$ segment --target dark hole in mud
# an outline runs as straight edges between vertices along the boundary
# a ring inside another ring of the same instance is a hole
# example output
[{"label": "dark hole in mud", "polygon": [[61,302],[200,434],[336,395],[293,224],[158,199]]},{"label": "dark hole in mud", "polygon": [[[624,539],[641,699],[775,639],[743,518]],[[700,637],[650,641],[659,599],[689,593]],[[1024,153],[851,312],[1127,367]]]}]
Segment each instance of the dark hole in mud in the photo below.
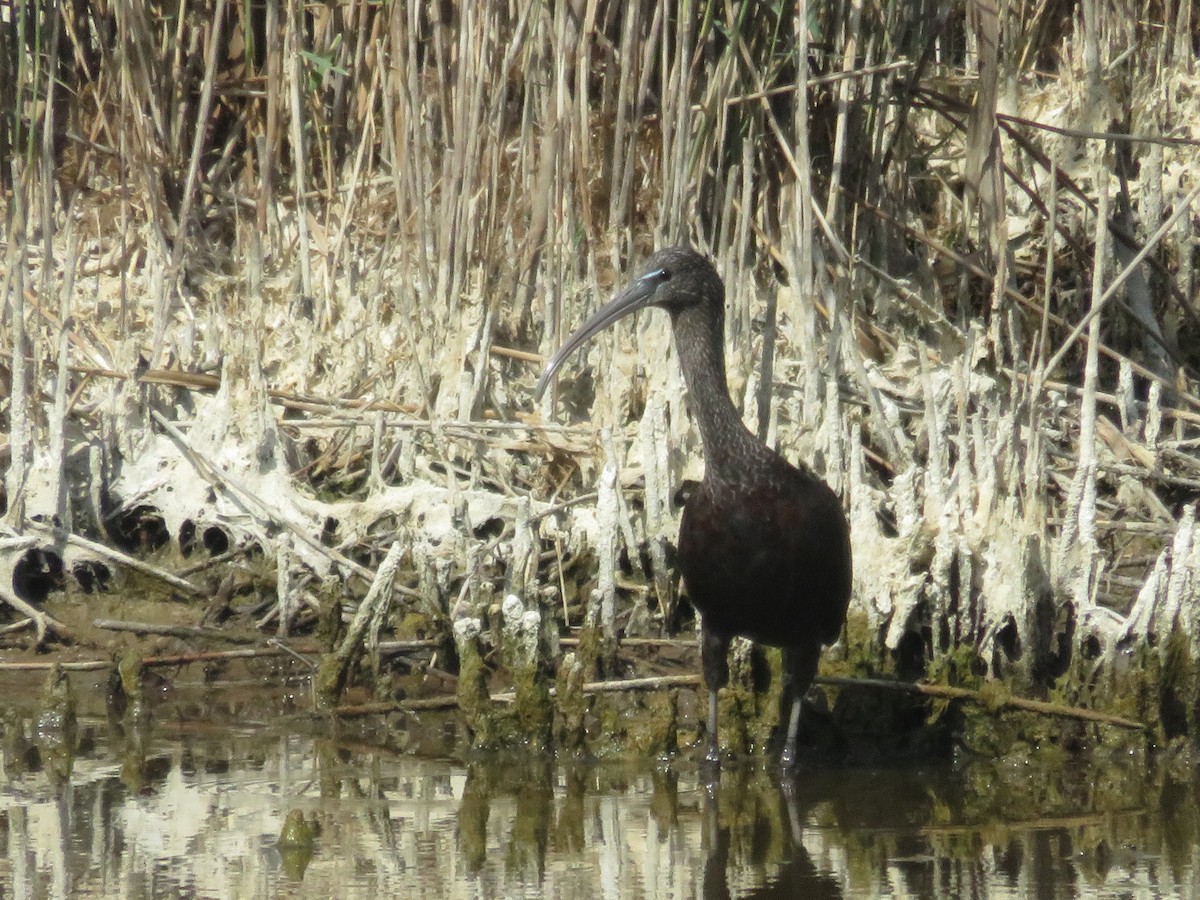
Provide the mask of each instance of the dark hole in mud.
[{"label": "dark hole in mud", "polygon": [[107,591],[111,576],[111,571],[106,565],[97,561],[83,561],[74,565],[71,572],[84,594],[89,594]]},{"label": "dark hole in mud", "polygon": [[1052,596],[1047,590],[1039,595],[1035,609],[1039,635],[1044,635],[1044,646],[1035,653],[1041,659],[1035,660],[1035,677],[1042,682],[1055,680],[1065,674],[1070,666],[1075,637],[1075,621],[1074,604],[1067,602],[1056,610]]},{"label": "dark hole in mud", "polygon": [[1090,635],[1081,642],[1081,653],[1084,659],[1089,661],[1098,658],[1101,654],[1103,649],[1100,640],[1094,635]]},{"label": "dark hole in mud", "polygon": [[12,586],[13,592],[21,599],[33,604],[42,604],[51,590],[62,587],[64,568],[62,558],[55,552],[40,548],[31,548],[24,553],[13,567]]},{"label": "dark hole in mud", "polygon": [[323,524],[320,539],[321,543],[327,546],[333,546],[340,524],[339,520],[331,516],[327,516]]},{"label": "dark hole in mud", "polygon": [[899,533],[896,523],[894,512],[886,508],[881,507],[876,510],[876,520],[880,527],[881,533],[884,537],[891,538],[897,537]]},{"label": "dark hole in mud", "polygon": [[771,669],[764,649],[758,645],[754,645],[750,654],[750,664],[751,682],[756,693],[763,693],[769,688],[771,680]]},{"label": "dark hole in mud", "polygon": [[934,625],[938,630],[939,644],[944,647],[951,645],[951,634],[949,617],[940,617]]},{"label": "dark hole in mud", "polygon": [[499,517],[491,517],[476,525],[472,530],[474,536],[478,539],[484,540],[499,537],[504,531],[505,523],[503,519]]},{"label": "dark hole in mud", "polygon": [[228,552],[231,543],[230,538],[224,529],[218,526],[212,525],[204,529],[203,536],[203,543],[210,555],[217,556]]},{"label": "dark hole in mud", "polygon": [[[920,633],[910,629],[902,635],[894,652],[894,660],[897,676],[903,680],[912,680],[922,677],[925,673],[925,642]],[[882,645],[882,636],[879,643]]]},{"label": "dark hole in mud", "polygon": [[111,535],[120,548],[127,552],[152,552],[161,548],[169,542],[170,536],[163,517],[159,511],[152,506],[140,505],[117,515]]},{"label": "dark hole in mud", "polygon": [[178,536],[179,547],[182,556],[186,558],[190,556],[195,548],[196,527],[194,521],[190,519],[185,519],[181,525]]},{"label": "dark hole in mud", "polygon": [[681,594],[670,617],[665,623],[666,632],[670,635],[677,635],[694,622],[695,618],[695,611],[686,595]]},{"label": "dark hole in mud", "polygon": [[1009,662],[1021,659],[1022,649],[1018,629],[1014,618],[1009,614],[1003,626],[998,632],[996,638],[996,643]]}]

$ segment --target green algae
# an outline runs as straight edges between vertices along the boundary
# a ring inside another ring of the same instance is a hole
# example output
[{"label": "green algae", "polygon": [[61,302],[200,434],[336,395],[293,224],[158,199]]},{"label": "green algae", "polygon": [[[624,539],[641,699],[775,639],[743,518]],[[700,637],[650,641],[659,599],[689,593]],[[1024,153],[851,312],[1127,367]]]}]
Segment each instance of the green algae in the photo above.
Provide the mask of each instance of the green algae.
[{"label": "green algae", "polygon": [[498,712],[490,699],[489,686],[489,673],[483,657],[483,648],[476,628],[470,632],[456,633],[456,644],[459,656],[459,673],[456,692],[458,708],[472,745],[478,747],[490,747],[498,743]]},{"label": "green algae", "polygon": [[124,698],[123,707],[123,717],[130,721],[143,721],[149,717],[150,711],[143,688],[145,670],[141,653],[132,648],[119,659],[117,666],[120,694]]},{"label": "green algae", "polygon": [[548,754],[530,754],[525,764],[516,769],[514,789],[516,798],[515,821],[506,849],[506,869],[532,881],[540,881],[544,874],[546,852],[549,845],[549,836],[554,816],[553,763]]},{"label": "green algae", "polygon": [[53,783],[61,785],[69,781],[75,758],[77,734],[76,701],[69,677],[60,664],[55,663],[50,672],[44,687],[42,709],[37,718],[35,731],[38,738],[41,761],[44,770]]},{"label": "green algae", "polygon": [[315,815],[307,819],[300,809],[292,809],[286,814],[277,844],[282,869],[291,880],[298,881],[302,879],[315,853],[317,839],[322,831]]},{"label": "green algae", "polygon": [[508,594],[502,606],[503,623],[500,632],[500,654],[511,678],[514,698],[510,714],[511,726],[527,748],[536,751],[543,751],[552,748],[553,707],[550,695],[550,668],[542,635],[542,619],[539,612],[532,609],[528,610],[516,595]]},{"label": "green algae", "polygon": [[490,814],[491,801],[495,790],[496,771],[494,766],[471,762],[467,767],[467,773],[457,818],[459,845],[467,874],[477,875],[486,864],[488,840],[487,825]]},{"label": "green algae", "polygon": [[773,733],[779,724],[783,681],[781,651],[774,648],[755,648],[747,640],[736,640],[732,647],[729,660],[729,682],[718,694],[718,734],[723,752],[737,755],[746,755],[765,752]]},{"label": "green algae", "polygon": [[286,814],[277,843],[278,846],[305,847],[312,849],[321,831],[319,823],[314,816],[310,818],[306,818],[300,809],[292,809]]},{"label": "green algae", "polygon": [[644,699],[640,713],[631,720],[628,729],[628,745],[639,754],[649,757],[661,757],[673,754],[678,750],[678,693],[674,689],[648,694]]},{"label": "green algae", "polygon": [[581,765],[575,760],[563,767],[564,793],[558,809],[557,819],[550,835],[552,847],[557,851],[571,853],[582,853],[587,846],[586,819],[586,801],[588,789],[588,772],[585,766]]},{"label": "green algae", "polygon": [[515,669],[512,673],[515,698],[513,705],[512,714],[517,732],[530,749],[538,751],[549,750],[552,746],[553,709],[548,681],[537,664],[526,664]]},{"label": "green algae", "polygon": [[554,746],[558,751],[577,755],[587,749],[587,719],[589,708],[588,700],[582,691],[585,680],[585,668],[575,652],[568,652],[560,662],[556,678],[556,714],[554,722]]},{"label": "green algae", "polygon": [[336,653],[324,653],[321,658],[314,676],[314,689],[319,708],[330,709],[336,707],[349,678],[349,667],[345,665]]}]

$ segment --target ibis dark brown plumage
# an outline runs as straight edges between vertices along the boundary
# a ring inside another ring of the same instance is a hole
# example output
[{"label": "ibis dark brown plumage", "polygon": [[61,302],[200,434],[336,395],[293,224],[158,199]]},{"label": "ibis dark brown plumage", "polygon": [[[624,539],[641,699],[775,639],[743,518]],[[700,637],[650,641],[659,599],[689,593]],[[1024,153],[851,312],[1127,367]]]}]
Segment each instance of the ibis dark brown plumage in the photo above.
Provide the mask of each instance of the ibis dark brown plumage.
[{"label": "ibis dark brown plumage", "polygon": [[688,247],[673,247],[655,252],[634,281],[569,337],[547,366],[534,391],[539,398],[568,356],[593,336],[626,315],[648,307],[664,308],[671,317],[676,348],[687,386],[689,409],[700,426],[705,462],[704,479],[686,502],[680,527],[678,557],[688,597],[702,616],[702,662],[709,693],[708,759],[717,761],[717,691],[728,681],[727,650],[734,635],[783,648],[792,704],[781,760],[787,766],[794,760],[801,701],[816,674],[821,647],[835,642],[844,623],[851,589],[851,555],[848,526],[839,498],[811,469],[790,464],[747,430],[728,393],[723,347],[724,285],[708,259]]}]

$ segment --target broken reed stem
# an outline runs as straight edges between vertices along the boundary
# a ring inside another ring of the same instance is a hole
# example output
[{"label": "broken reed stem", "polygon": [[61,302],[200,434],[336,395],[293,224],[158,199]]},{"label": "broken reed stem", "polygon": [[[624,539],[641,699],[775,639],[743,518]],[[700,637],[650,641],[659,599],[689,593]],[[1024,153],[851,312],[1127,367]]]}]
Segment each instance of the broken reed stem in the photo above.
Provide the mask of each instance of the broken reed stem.
[{"label": "broken reed stem", "polygon": [[38,672],[49,671],[57,667],[70,672],[79,672],[98,671],[113,668],[115,664],[110,660],[87,660],[85,661],[55,662],[0,662],[0,672]]}]

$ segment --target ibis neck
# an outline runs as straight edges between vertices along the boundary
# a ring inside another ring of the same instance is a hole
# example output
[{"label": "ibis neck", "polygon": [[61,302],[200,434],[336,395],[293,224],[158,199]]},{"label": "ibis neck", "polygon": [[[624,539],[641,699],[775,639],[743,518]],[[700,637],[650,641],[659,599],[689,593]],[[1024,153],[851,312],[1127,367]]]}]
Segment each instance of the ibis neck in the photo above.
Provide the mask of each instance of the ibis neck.
[{"label": "ibis neck", "polygon": [[723,340],[723,314],[714,313],[707,307],[697,305],[672,315],[676,347],[688,392],[688,405],[700,428],[707,471],[706,476],[710,475],[727,480],[737,480],[738,470],[745,463],[747,444],[757,444],[730,397],[727,384]]}]

